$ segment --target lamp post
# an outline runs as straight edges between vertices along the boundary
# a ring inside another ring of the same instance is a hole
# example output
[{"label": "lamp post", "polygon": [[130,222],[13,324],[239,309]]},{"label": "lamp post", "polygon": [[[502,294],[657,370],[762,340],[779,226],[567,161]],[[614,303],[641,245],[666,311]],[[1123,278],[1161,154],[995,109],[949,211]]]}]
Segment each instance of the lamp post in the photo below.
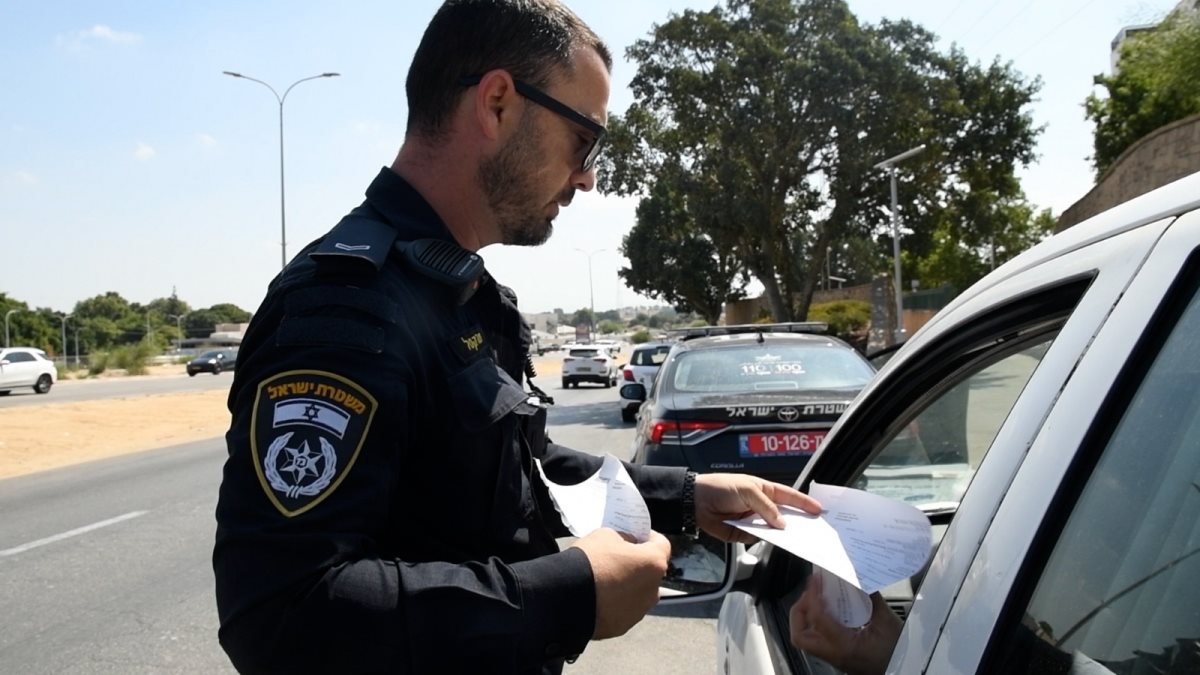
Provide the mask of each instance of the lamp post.
[{"label": "lamp post", "polygon": [[893,335],[893,344],[900,341],[904,337],[900,252],[899,241],[900,237],[898,219],[897,170],[895,165],[922,152],[927,147],[923,144],[876,164],[873,168],[887,170],[890,176],[891,200],[891,220],[893,239],[894,277],[894,286],[896,310],[896,325]]},{"label": "lamp post", "polygon": [[333,72],[328,72],[300,79],[288,86],[281,97],[270,84],[261,80],[230,71],[222,71],[226,75],[258,83],[268,88],[277,100],[279,109],[280,187],[281,217],[281,267],[285,267],[287,263],[286,244],[286,230],[284,176],[284,134],[283,117],[284,103],[288,94],[294,87],[302,82],[321,78],[336,77],[341,74]]},{"label": "lamp post", "polygon": [[588,260],[589,299],[589,310],[590,314],[589,321],[589,340],[595,341],[595,322],[594,297],[592,279],[592,270],[591,261],[593,256],[598,253],[605,251],[607,249],[599,249],[589,252],[580,248],[573,249],[584,254]]},{"label": "lamp post", "polygon": [[67,321],[72,315],[69,314],[65,315],[53,315],[61,320],[61,342],[64,367],[67,365],[67,355],[68,351],[66,341],[66,337],[65,326]]},{"label": "lamp post", "polygon": [[10,342],[9,331],[9,316],[12,314],[21,310],[13,308],[7,311],[4,318],[5,324],[5,349],[11,346]]},{"label": "lamp post", "polygon": [[177,324],[177,331],[179,335],[177,343],[177,352],[182,350],[182,340],[184,336],[181,324],[182,319],[191,313],[185,313],[181,315],[166,315],[170,318],[174,319]]}]

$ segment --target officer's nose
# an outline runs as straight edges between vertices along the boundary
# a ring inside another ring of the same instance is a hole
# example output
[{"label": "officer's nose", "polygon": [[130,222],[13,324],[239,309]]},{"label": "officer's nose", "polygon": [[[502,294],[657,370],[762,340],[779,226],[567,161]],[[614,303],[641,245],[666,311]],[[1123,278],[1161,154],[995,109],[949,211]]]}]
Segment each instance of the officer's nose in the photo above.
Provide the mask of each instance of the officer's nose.
[{"label": "officer's nose", "polygon": [[594,189],[596,180],[595,168],[594,166],[584,171],[577,171],[572,174],[571,183],[575,189],[586,192]]}]

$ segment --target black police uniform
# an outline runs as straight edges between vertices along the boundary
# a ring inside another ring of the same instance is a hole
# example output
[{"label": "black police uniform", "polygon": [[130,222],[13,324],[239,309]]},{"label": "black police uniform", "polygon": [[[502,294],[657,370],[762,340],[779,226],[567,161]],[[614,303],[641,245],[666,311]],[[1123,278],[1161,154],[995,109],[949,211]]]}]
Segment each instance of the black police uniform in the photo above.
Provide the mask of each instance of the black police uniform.
[{"label": "black police uniform", "polygon": [[[564,659],[581,653],[594,630],[595,590],[589,561],[579,549],[560,551],[554,537],[568,536],[532,460],[539,458],[548,479],[573,484],[597,472],[602,459],[549,443],[544,436],[544,412],[521,387],[527,351],[514,296],[484,274],[475,283],[459,288],[446,258],[412,256],[414,241],[448,248],[450,263],[480,264],[479,258],[459,248],[435,212],[409,184],[385,167],[367,190],[367,199],[322,239],[306,248],[272,283],[243,341],[229,403],[233,418],[216,516],[218,524],[213,558],[222,647],[242,672],[538,673],[560,671]],[[684,471],[675,468],[629,466],[659,532],[681,529]]]}]

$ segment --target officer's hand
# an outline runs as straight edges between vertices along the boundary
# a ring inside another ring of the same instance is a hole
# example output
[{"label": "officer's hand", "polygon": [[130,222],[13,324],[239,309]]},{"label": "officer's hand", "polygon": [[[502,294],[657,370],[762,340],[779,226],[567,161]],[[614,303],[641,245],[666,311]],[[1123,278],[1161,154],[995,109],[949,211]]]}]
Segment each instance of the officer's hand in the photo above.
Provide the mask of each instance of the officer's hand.
[{"label": "officer's hand", "polygon": [[870,621],[863,627],[856,629],[845,626],[832,616],[824,604],[819,577],[812,576],[803,594],[790,611],[790,635],[793,645],[807,653],[822,659],[849,675],[878,675],[885,672],[903,626],[902,621],[893,613],[879,593],[872,594],[873,611]]},{"label": "officer's hand", "polygon": [[767,523],[781,529],[784,524],[777,505],[783,504],[793,506],[813,514],[819,514],[822,508],[816,500],[790,487],[745,474],[716,473],[697,475],[695,489],[696,523],[702,530],[723,541],[749,543],[757,541],[755,537],[724,522],[728,519],[739,519],[755,513],[762,517]]},{"label": "officer's hand", "polygon": [[639,622],[658,601],[658,589],[667,571],[671,548],[669,541],[659,533],[652,531],[646,543],[633,543],[614,530],[602,528],[576,541],[573,546],[584,551],[590,562],[595,582],[596,612],[594,639],[603,639],[622,635]]}]

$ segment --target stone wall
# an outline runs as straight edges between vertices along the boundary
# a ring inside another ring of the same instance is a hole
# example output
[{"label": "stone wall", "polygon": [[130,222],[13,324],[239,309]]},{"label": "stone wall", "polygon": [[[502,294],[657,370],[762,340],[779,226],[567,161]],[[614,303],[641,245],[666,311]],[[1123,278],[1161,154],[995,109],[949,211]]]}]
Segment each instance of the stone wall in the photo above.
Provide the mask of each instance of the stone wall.
[{"label": "stone wall", "polygon": [[1194,115],[1161,127],[1128,147],[1099,179],[1095,187],[1062,214],[1055,231],[1061,231],[1115,206],[1200,170],[1200,115]]}]

